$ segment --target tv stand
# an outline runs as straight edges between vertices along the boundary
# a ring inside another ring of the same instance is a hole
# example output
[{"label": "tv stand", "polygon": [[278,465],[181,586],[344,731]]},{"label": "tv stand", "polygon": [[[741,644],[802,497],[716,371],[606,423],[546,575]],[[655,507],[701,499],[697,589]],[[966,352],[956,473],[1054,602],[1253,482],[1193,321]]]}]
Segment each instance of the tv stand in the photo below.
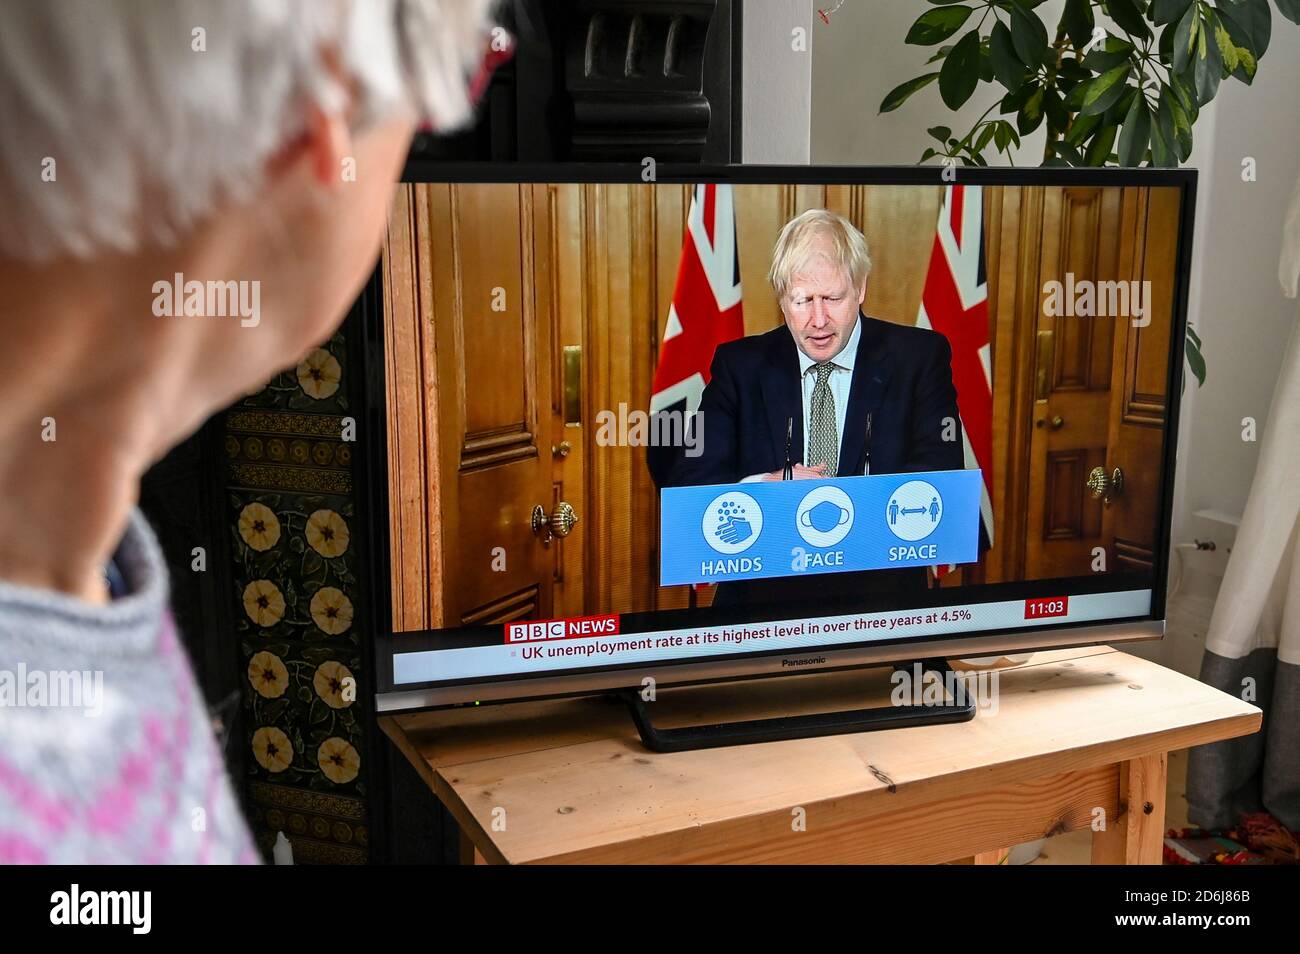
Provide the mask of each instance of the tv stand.
[{"label": "tv stand", "polygon": [[[675,752],[831,735],[969,721],[975,717],[975,699],[968,695],[961,679],[953,679],[954,692],[950,697],[945,691],[944,702],[936,704],[889,705],[804,715],[664,728],[655,726],[651,719],[649,708],[638,689],[624,689],[616,695],[627,704],[644,746],[653,752]],[[926,659],[894,665],[894,669],[912,672],[918,661],[923,675],[935,673],[946,687],[953,671],[944,659]]]}]

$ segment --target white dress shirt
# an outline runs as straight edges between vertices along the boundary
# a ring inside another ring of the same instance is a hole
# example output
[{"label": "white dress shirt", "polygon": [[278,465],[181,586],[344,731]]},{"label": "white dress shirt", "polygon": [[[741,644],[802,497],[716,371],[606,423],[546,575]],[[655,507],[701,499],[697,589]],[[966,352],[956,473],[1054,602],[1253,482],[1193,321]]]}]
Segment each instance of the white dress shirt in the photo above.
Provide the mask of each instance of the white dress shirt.
[{"label": "white dress shirt", "polygon": [[[845,346],[831,361],[833,367],[828,383],[834,400],[838,441],[841,449],[843,445],[843,438],[853,373],[861,332],[861,321],[860,316],[855,322],[853,329]],[[802,460],[807,463],[807,444],[810,431],[810,416],[812,397],[817,377],[814,369],[817,362],[805,354],[796,344],[801,376],[804,448]],[[763,479],[764,474],[746,476],[741,482],[750,482]]]}]

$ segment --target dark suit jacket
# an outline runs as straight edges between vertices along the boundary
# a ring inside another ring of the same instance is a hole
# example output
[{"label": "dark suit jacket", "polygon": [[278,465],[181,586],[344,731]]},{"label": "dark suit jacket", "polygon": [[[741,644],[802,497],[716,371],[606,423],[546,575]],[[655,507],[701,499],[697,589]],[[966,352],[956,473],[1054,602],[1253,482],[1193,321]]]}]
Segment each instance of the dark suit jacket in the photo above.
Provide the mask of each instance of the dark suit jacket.
[{"label": "dark suit jacket", "polygon": [[[861,474],[869,456],[871,474],[963,469],[964,455],[948,340],[935,331],[859,316],[862,326],[841,441],[837,477]],[[785,464],[787,422],[792,419],[791,461],[803,460],[803,402],[797,346],[791,332],[784,325],[769,332],[724,343],[717,348],[694,425],[702,427],[700,457],[679,456],[667,484],[677,486],[736,482],[747,476],[781,469]],[[720,584],[714,605],[813,599],[849,609],[857,596],[926,587],[924,568],[796,577]],[[945,417],[953,420],[955,440],[944,441]],[[867,441],[868,414],[872,433]]]}]

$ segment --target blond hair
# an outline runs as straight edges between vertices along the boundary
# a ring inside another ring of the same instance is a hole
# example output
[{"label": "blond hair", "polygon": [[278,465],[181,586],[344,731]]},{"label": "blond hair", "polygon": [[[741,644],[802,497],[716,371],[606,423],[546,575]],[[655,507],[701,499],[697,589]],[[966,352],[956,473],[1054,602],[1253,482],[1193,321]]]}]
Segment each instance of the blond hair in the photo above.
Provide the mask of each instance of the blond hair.
[{"label": "blond hair", "polygon": [[832,246],[832,261],[847,272],[855,290],[860,289],[871,271],[871,262],[865,237],[854,225],[841,215],[825,209],[809,209],[785,224],[775,244],[769,278],[778,299],[784,298],[795,272],[807,264],[813,254],[812,247],[818,238],[829,238]]}]

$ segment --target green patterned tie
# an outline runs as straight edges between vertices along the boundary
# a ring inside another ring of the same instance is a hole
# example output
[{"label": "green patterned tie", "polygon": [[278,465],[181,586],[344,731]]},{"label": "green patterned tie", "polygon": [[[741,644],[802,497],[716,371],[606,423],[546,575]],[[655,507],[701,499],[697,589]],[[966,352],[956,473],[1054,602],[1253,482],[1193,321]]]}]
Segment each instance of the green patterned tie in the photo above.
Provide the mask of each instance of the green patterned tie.
[{"label": "green patterned tie", "polygon": [[839,437],[837,430],[835,400],[829,385],[830,376],[836,366],[831,362],[822,362],[812,366],[817,376],[811,399],[809,418],[810,429],[807,466],[811,467],[824,462],[826,466],[824,474],[829,477],[836,476],[837,469]]}]

